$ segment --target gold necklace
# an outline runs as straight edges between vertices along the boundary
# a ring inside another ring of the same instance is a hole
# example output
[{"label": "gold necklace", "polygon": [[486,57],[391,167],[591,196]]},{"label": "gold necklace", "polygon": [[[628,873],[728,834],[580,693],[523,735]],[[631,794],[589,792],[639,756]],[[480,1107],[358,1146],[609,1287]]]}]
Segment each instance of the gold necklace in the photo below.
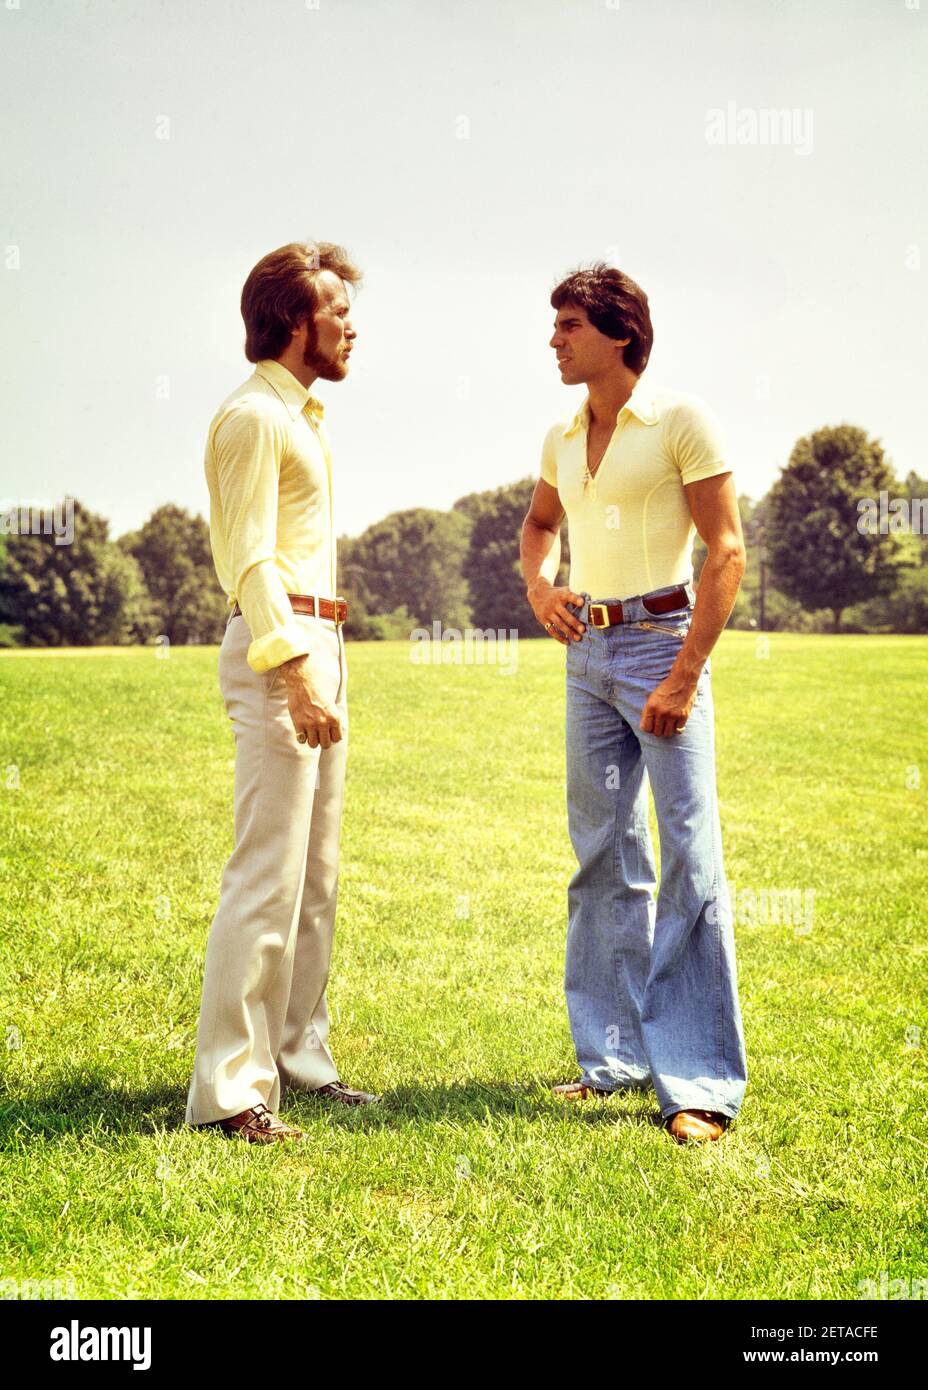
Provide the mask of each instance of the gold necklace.
[{"label": "gold necklace", "polygon": [[583,487],[585,491],[588,485],[590,499],[594,502],[598,501],[598,496],[596,484],[596,477],[601,467],[603,459],[601,457],[596,474],[591,473],[589,467],[588,458],[585,453],[584,460],[584,470]]},{"label": "gold necklace", "polygon": [[587,427],[587,442],[585,442],[583,487],[584,492],[589,485],[589,498],[595,503],[598,499],[596,479],[611,445],[618,427],[618,418],[616,426],[612,433],[600,458],[595,475],[591,473],[589,467],[587,450],[589,425]]}]

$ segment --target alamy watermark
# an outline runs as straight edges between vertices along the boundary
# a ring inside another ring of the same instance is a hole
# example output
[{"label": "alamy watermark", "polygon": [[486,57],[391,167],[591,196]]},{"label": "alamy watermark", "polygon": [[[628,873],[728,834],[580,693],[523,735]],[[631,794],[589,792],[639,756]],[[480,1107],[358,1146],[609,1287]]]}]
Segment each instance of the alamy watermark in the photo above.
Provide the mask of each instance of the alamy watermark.
[{"label": "alamy watermark", "polygon": [[0,535],[54,535],[55,545],[71,545],[74,539],[74,498],[68,497],[61,503],[50,504],[0,501]]},{"label": "alamy watermark", "polygon": [[151,1365],[151,1328],[136,1326],[105,1326],[83,1325],[74,1317],[67,1326],[58,1326],[51,1329],[49,1355],[52,1361],[124,1361],[133,1363],[133,1369],[148,1370]]},{"label": "alamy watermark", "polygon": [[42,1301],[71,1300],[76,1299],[76,1289],[73,1277],[63,1278],[31,1278],[19,1279],[11,1277],[0,1277],[0,1300]]},{"label": "alamy watermark", "polygon": [[724,108],[711,108],[706,111],[706,142],[711,145],[744,146],[778,146],[791,147],[795,155],[806,156],[813,152],[813,111],[808,108],[769,108],[739,107],[734,100],[729,100]]},{"label": "alamy watermark", "polygon": [[480,665],[497,666],[503,675],[515,674],[517,667],[518,630],[467,628],[463,630],[443,627],[440,620],[434,620],[431,629],[417,628],[410,633],[410,661],[417,665]]},{"label": "alamy watermark", "polygon": [[890,499],[888,491],[880,491],[878,501],[872,498],[861,498],[857,504],[858,517],[857,528],[858,532],[865,535],[883,535],[900,533],[928,535],[928,498],[923,499],[898,497]]},{"label": "alamy watermark", "polygon": [[928,1300],[928,1278],[890,1278],[887,1271],[880,1271],[878,1278],[861,1278],[858,1282],[858,1299],[888,1301],[901,1300]]},{"label": "alamy watermark", "polygon": [[[732,884],[729,892],[733,921],[736,925],[792,925],[796,936],[808,935],[812,929],[814,909],[814,890],[810,888],[740,888]],[[720,899],[712,899],[707,906],[706,917],[710,925],[715,925],[718,919]]]}]

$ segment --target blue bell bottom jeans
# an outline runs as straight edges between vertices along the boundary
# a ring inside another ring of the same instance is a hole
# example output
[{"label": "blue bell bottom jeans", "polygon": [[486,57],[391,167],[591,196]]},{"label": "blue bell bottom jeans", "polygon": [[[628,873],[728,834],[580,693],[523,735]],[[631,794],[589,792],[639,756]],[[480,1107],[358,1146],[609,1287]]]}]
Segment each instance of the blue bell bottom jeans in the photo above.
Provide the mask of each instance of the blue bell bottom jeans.
[{"label": "blue bell bottom jeans", "polygon": [[[691,606],[656,617],[638,600],[624,603],[631,620],[602,630],[590,627],[588,594],[577,616],[587,625],[583,637],[566,648],[568,822],[578,867],[569,884],[565,986],[570,1026],[583,1081],[602,1090],[653,1086],[664,1118],[682,1109],[712,1110],[734,1118],[742,1102],[747,1076],[730,901],[724,875],[716,784],[710,662],[700,675],[696,702],[682,732],[665,738],[640,731],[640,720],[648,695],[668,674],[690,625]],[[659,892],[648,820],[648,783],[653,794],[659,831],[661,868]]]}]

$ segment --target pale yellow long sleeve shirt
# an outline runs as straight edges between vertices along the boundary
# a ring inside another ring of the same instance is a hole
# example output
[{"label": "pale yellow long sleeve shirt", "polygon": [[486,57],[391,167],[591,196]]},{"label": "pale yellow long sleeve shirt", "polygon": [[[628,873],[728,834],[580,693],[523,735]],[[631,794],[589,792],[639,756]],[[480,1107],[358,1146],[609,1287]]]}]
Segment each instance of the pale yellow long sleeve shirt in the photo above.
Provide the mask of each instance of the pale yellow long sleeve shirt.
[{"label": "pale yellow long sleeve shirt", "polygon": [[223,402],[209,428],[204,465],[210,496],[210,538],[216,573],[232,607],[237,600],[251,635],[247,658],[249,666],[259,674],[309,650],[304,629],[296,622],[287,594],[296,593],[335,598],[336,558],[331,458],[322,423],[323,406],[283,365],[271,359],[259,361],[252,376]]}]

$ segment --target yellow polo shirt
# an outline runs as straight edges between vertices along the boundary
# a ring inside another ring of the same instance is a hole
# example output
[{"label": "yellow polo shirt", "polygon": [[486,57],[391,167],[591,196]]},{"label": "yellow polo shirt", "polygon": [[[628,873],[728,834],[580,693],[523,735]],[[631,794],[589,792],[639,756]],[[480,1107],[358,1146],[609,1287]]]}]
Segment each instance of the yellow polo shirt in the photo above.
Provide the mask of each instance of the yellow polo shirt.
[{"label": "yellow polo shirt", "polygon": [[251,668],[259,674],[309,650],[304,631],[295,620],[288,592],[335,598],[336,553],[330,454],[322,423],[323,405],[281,364],[273,360],[260,360],[252,376],[223,402],[210,424],[204,465],[210,496],[210,541],[217,575],[232,607],[238,601],[252,638],[246,657]]},{"label": "yellow polo shirt", "polygon": [[692,580],[692,547],[696,531],[683,488],[689,483],[732,470],[726,460],[720,425],[706,404],[696,396],[652,387],[641,376],[618,416],[616,427],[592,483],[584,483],[589,409],[589,396],[569,424],[559,423],[548,430],[542,452],[541,477],[557,490],[567,518],[570,547],[570,587],[594,599],[623,599]]}]

